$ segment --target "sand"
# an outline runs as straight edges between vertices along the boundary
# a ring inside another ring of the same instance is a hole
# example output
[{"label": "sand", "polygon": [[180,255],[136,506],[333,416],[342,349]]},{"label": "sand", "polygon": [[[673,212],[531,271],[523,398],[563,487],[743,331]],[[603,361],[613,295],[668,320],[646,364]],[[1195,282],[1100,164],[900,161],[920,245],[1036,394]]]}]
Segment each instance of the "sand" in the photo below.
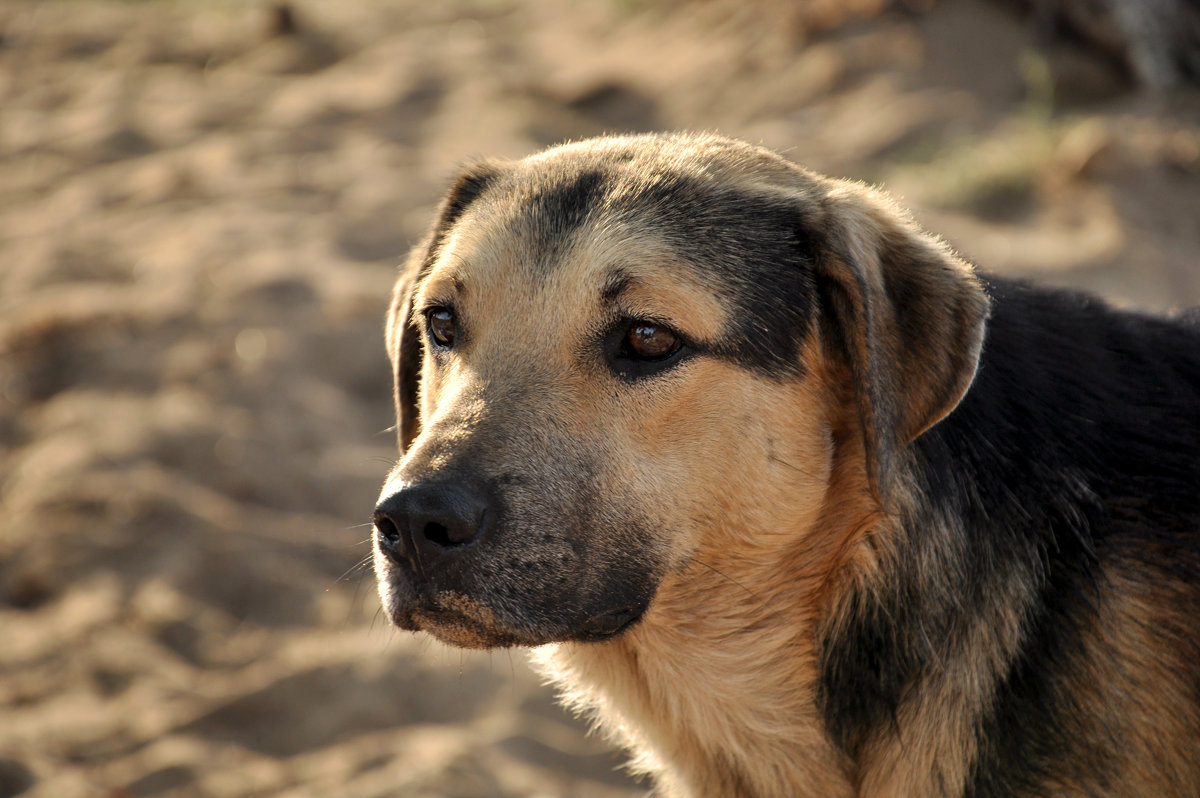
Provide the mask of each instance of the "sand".
[{"label": "sand", "polygon": [[1193,88],[1153,97],[1135,89],[1111,64],[1062,42],[1037,55],[1027,25],[997,5],[970,0],[879,12],[880,3],[715,3],[474,0],[314,3],[296,7],[293,32],[267,5],[226,2],[15,2],[0,5],[0,796],[628,796],[646,792],[618,769],[622,759],[556,706],[518,652],[464,653],[391,629],[379,613],[367,557],[370,509],[393,456],[391,391],[380,329],[397,262],[420,235],[455,164],[477,155],[518,157],[560,140],[611,131],[698,127],[757,140],[825,172],[885,183],[968,256],[996,271],[1089,288],[1119,303],[1162,310],[1200,303],[1200,99]]}]

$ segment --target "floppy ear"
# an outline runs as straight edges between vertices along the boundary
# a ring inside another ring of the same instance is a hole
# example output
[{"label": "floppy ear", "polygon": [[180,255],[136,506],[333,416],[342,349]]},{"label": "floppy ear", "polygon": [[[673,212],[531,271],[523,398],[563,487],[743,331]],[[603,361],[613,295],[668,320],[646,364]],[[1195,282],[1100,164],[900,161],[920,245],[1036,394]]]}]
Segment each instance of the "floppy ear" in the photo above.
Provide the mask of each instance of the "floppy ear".
[{"label": "floppy ear", "polygon": [[401,452],[405,452],[420,432],[419,393],[421,365],[421,331],[412,321],[412,299],[415,287],[435,260],[449,232],[465,211],[502,172],[501,164],[485,160],[464,168],[454,181],[440,204],[433,224],[423,241],[411,250],[393,290],[392,301],[387,315],[385,339],[394,374],[394,394],[397,422],[396,428]]},{"label": "floppy ear", "polygon": [[952,252],[942,241],[920,230],[901,210],[877,193],[856,184],[837,181],[826,198],[833,235],[817,264],[835,327],[833,334],[850,368],[864,440],[869,479],[878,499],[888,496],[896,454],[952,411],[968,390],[977,370],[990,303],[971,266]]}]

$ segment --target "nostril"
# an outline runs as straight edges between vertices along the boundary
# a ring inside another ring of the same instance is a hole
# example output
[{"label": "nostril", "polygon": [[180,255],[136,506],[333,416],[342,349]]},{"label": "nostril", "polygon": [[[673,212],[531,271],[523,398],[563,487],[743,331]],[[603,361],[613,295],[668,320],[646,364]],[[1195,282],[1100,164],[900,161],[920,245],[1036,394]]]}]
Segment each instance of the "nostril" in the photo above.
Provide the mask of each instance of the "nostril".
[{"label": "nostril", "polygon": [[401,535],[399,528],[388,516],[378,511],[374,516],[374,524],[380,536],[384,542],[391,545],[399,544]]},{"label": "nostril", "polygon": [[462,547],[476,540],[484,526],[487,515],[486,509],[481,509],[457,507],[454,512],[447,513],[434,517],[426,517],[424,525],[419,527],[424,540],[442,549],[453,549]]},{"label": "nostril", "polygon": [[435,544],[444,548],[450,548],[461,544],[460,542],[453,540],[448,529],[445,525],[435,522],[430,522],[425,527],[423,531],[425,539]]}]

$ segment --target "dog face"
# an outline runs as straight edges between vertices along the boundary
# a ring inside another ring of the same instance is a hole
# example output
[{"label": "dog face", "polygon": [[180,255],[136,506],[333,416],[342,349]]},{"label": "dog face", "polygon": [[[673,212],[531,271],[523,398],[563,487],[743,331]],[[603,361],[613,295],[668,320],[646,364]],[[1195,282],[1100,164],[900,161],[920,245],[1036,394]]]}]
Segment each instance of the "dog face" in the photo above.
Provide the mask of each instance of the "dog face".
[{"label": "dog face", "polygon": [[426,241],[414,251],[396,289],[388,327],[403,457],[393,469],[376,510],[375,562],[384,608],[401,628],[426,630],[452,645],[482,647],[604,640],[620,634],[669,597],[660,596],[715,550],[762,558],[811,535],[830,505],[835,470],[855,464],[866,504],[886,502],[891,463],[909,441],[952,409],[972,381],[987,305],[969,269],[868,191],[812,175],[762,150],[709,136],[605,138],[554,149],[514,164],[483,163],[464,171],[448,194]]}]

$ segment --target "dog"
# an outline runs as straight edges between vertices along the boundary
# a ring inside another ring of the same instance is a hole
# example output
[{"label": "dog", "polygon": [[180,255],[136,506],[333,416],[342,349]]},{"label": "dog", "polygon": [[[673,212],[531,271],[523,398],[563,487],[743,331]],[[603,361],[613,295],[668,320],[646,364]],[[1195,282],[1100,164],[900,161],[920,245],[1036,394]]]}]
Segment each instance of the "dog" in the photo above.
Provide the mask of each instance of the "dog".
[{"label": "dog", "polygon": [[464,648],[527,647],[569,704],[634,753],[633,765],[668,796],[1200,796],[1200,329],[1185,322],[1116,310],[1089,296],[983,275],[873,188],[812,173],[756,146],[709,135],[664,134],[601,138],[558,146],[520,161],[471,163],[454,181],[427,236],[400,271],[387,321],[401,454],[374,510],[374,561],[383,608],[395,624]]}]

